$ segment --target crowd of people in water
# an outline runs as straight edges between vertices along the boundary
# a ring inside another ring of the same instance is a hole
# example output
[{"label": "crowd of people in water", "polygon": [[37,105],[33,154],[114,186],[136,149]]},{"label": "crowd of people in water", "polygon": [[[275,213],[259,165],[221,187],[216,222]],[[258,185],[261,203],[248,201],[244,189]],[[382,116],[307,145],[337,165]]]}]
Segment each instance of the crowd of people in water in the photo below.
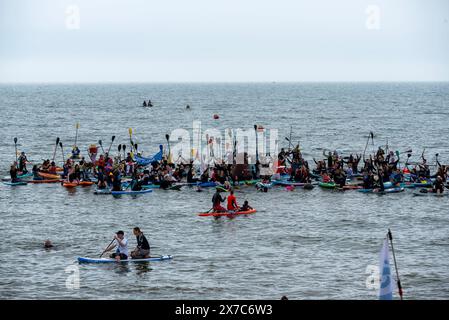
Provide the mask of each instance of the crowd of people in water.
[{"label": "crowd of people in water", "polygon": [[[404,165],[400,165],[400,152],[386,151],[380,147],[375,153],[367,156],[360,154],[344,156],[335,151],[327,153],[323,152],[323,160],[317,160],[313,159],[314,165],[311,169],[309,161],[305,160],[298,145],[287,150],[281,149],[274,162],[274,166],[264,163],[248,164],[248,155],[244,154],[243,164],[217,162],[213,165],[201,170],[192,161],[188,162],[184,161],[175,163],[165,156],[146,165],[140,165],[135,159],[133,151],[123,154],[119,153],[114,157],[106,153],[98,154],[98,147],[92,144],[88,150],[88,157],[81,156],[79,148],[75,146],[72,150],[72,155],[64,163],[62,167],[58,167],[55,162],[48,159],[39,165],[35,164],[32,168],[33,180],[45,179],[41,173],[57,175],[68,182],[95,181],[99,190],[109,188],[113,191],[122,191],[122,178],[127,177],[130,182],[127,188],[133,191],[140,191],[143,186],[153,184],[165,189],[181,182],[189,184],[215,182],[228,191],[241,181],[256,180],[266,184],[273,180],[285,179],[289,181],[307,184],[313,181],[320,181],[326,183],[334,183],[340,187],[344,186],[352,179],[359,180],[364,189],[383,188],[384,183],[391,182],[394,186],[405,182],[424,181],[432,181],[434,192],[443,192],[447,179],[447,167],[436,160],[437,171],[432,175],[426,158],[422,155],[419,163],[409,164],[410,152]],[[23,151],[10,169],[11,182],[20,181],[18,175],[28,172],[27,165],[29,161]],[[271,166],[272,170],[261,170]]]}]

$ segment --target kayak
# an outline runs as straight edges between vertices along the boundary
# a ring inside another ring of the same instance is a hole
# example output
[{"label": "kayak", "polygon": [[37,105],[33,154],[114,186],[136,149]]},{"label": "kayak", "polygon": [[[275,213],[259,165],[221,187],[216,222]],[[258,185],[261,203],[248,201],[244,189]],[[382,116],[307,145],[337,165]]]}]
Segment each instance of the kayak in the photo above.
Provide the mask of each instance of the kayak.
[{"label": "kayak", "polygon": [[428,181],[423,181],[419,182],[413,183],[414,187],[432,187],[432,183]]},{"label": "kayak", "polygon": [[90,181],[80,181],[79,184],[81,186],[90,186],[94,184],[94,182]]},{"label": "kayak", "polygon": [[322,182],[318,182],[320,183],[318,185],[323,188],[328,189],[333,189],[337,187],[337,185],[333,182],[326,183]]},{"label": "kayak", "polygon": [[62,185],[67,188],[73,188],[78,186],[78,183],[76,183],[64,182]]},{"label": "kayak", "polygon": [[[169,255],[162,255],[164,256],[146,258],[142,259],[132,259],[120,260],[120,263],[135,262],[135,263],[142,262],[162,261],[167,260],[173,259],[173,256]],[[114,259],[108,258],[96,258],[78,257],[77,259],[79,263],[114,263],[118,262]]]},{"label": "kayak", "polygon": [[421,189],[421,190],[413,192],[413,195],[416,196],[434,196],[439,197],[448,196],[449,194],[447,193],[436,193],[432,191],[428,191],[427,189]]},{"label": "kayak", "polygon": [[24,181],[19,181],[17,182],[3,182],[3,184],[11,186],[25,185],[28,183]]},{"label": "kayak", "polygon": [[59,179],[43,179],[41,180],[30,180],[26,182],[36,184],[51,183],[58,183],[63,181]]},{"label": "kayak", "polygon": [[[33,176],[33,173],[26,173],[24,174],[18,174],[17,177],[19,179],[27,178]],[[2,181],[8,182],[11,181],[11,177],[9,176],[4,176],[6,177],[2,178]]]},{"label": "kayak", "polygon": [[98,195],[105,194],[109,194],[107,195],[111,194],[111,190],[107,188],[105,189],[96,189],[94,192],[94,194]]},{"label": "kayak", "polygon": [[271,182],[276,185],[289,186],[303,186],[307,184],[309,183],[296,182],[290,181],[284,181],[280,180],[276,181]]},{"label": "kayak", "polygon": [[225,216],[227,217],[231,217],[239,215],[245,215],[252,214],[256,212],[256,209],[250,209],[252,210],[242,211],[235,211],[217,212],[213,212],[199,213],[198,216],[204,217],[208,216],[219,217]]},{"label": "kayak", "polygon": [[356,190],[364,188],[362,186],[354,185],[346,185],[341,188],[337,188],[339,189],[344,190]]},{"label": "kayak", "polygon": [[257,184],[256,182],[256,187],[259,188],[271,188],[273,185],[273,183],[266,183],[258,182]]},{"label": "kayak", "polygon": [[149,193],[153,191],[152,189],[145,189],[147,190],[133,191],[128,191],[124,190],[120,191],[111,191],[111,194],[114,195],[136,195],[140,194]]},{"label": "kayak", "polygon": [[38,172],[38,174],[39,176],[44,178],[47,179],[61,179],[61,176],[59,175],[51,174],[42,172]]},{"label": "kayak", "polygon": [[388,188],[383,191],[379,191],[381,190],[377,188],[373,189],[360,189],[356,190],[359,192],[366,193],[382,193],[380,194],[387,193],[394,193],[403,192],[405,189],[401,187],[396,187],[392,188]]}]

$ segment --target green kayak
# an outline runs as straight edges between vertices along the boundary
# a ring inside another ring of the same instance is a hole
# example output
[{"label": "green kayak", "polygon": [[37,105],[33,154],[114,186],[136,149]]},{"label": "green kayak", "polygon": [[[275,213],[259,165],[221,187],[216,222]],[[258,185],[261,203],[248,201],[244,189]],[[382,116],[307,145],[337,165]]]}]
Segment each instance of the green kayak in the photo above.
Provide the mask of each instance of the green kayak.
[{"label": "green kayak", "polygon": [[319,187],[327,189],[333,189],[337,187],[337,185],[333,182],[326,183],[322,182],[319,182]]}]

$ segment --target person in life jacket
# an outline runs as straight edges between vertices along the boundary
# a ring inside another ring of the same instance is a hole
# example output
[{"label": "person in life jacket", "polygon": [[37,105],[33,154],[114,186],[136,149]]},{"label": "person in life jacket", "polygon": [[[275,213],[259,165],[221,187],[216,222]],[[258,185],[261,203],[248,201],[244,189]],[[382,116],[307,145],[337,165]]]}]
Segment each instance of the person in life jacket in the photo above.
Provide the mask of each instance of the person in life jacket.
[{"label": "person in life jacket", "polygon": [[78,159],[80,155],[80,149],[76,146],[75,145],[72,149],[71,154],[72,152],[72,154],[71,158],[74,159]]},{"label": "person in life jacket", "polygon": [[233,189],[232,191],[231,189],[230,194],[227,198],[227,209],[231,211],[235,211],[239,209],[239,207],[237,203],[235,195]]}]

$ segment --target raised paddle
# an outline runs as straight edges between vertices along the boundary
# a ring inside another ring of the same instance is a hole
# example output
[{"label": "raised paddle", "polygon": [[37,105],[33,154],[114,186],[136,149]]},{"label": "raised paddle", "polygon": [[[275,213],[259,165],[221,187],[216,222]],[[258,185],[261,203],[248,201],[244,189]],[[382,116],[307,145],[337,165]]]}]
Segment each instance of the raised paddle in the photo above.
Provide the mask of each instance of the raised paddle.
[{"label": "raised paddle", "polygon": [[133,145],[132,136],[132,132],[133,134],[132,128],[129,128],[128,131],[130,138],[131,147],[131,151],[132,151]]},{"label": "raised paddle", "polygon": [[368,140],[367,140],[363,155],[363,159],[365,159],[365,155],[368,144],[370,139],[373,135],[373,134],[371,131],[369,137],[368,135]]},{"label": "raised paddle", "polygon": [[102,140],[99,140],[98,142],[103,152],[104,155],[105,153],[105,152],[102,145]]},{"label": "raised paddle", "polygon": [[[255,123],[254,127],[256,139],[256,165],[257,165],[259,161],[258,152],[258,138],[257,129],[258,127]],[[257,171],[257,168],[256,169]]]},{"label": "raised paddle", "polygon": [[167,159],[169,164],[170,162],[171,151],[169,138],[170,138],[169,134],[166,134],[165,136],[167,141],[169,153],[168,151],[168,156]]},{"label": "raised paddle", "polygon": [[63,163],[65,163],[64,155],[63,146],[62,142],[59,142],[59,145],[61,149],[62,155]]},{"label": "raised paddle", "polygon": [[54,161],[55,159],[57,147],[59,146],[60,139],[61,138],[57,137],[56,142],[55,149],[54,147],[54,152],[52,160]]},{"label": "raised paddle", "polygon": [[77,142],[78,132],[79,126],[80,128],[79,122],[77,122],[76,125],[76,133],[74,146],[77,146]]},{"label": "raised paddle", "polygon": [[109,247],[115,240],[115,238],[114,238],[105,249],[102,253],[99,258],[101,258],[106,251]]},{"label": "raised paddle", "polygon": [[17,142],[18,140],[16,136],[14,139],[15,148],[15,152],[16,166],[18,166],[17,151]]},{"label": "raised paddle", "polygon": [[123,145],[122,147],[124,154],[124,159],[126,159],[126,145]]},{"label": "raised paddle", "polygon": [[110,150],[115,139],[115,137],[113,134],[111,141],[111,143],[108,149],[107,153],[109,154]]}]

